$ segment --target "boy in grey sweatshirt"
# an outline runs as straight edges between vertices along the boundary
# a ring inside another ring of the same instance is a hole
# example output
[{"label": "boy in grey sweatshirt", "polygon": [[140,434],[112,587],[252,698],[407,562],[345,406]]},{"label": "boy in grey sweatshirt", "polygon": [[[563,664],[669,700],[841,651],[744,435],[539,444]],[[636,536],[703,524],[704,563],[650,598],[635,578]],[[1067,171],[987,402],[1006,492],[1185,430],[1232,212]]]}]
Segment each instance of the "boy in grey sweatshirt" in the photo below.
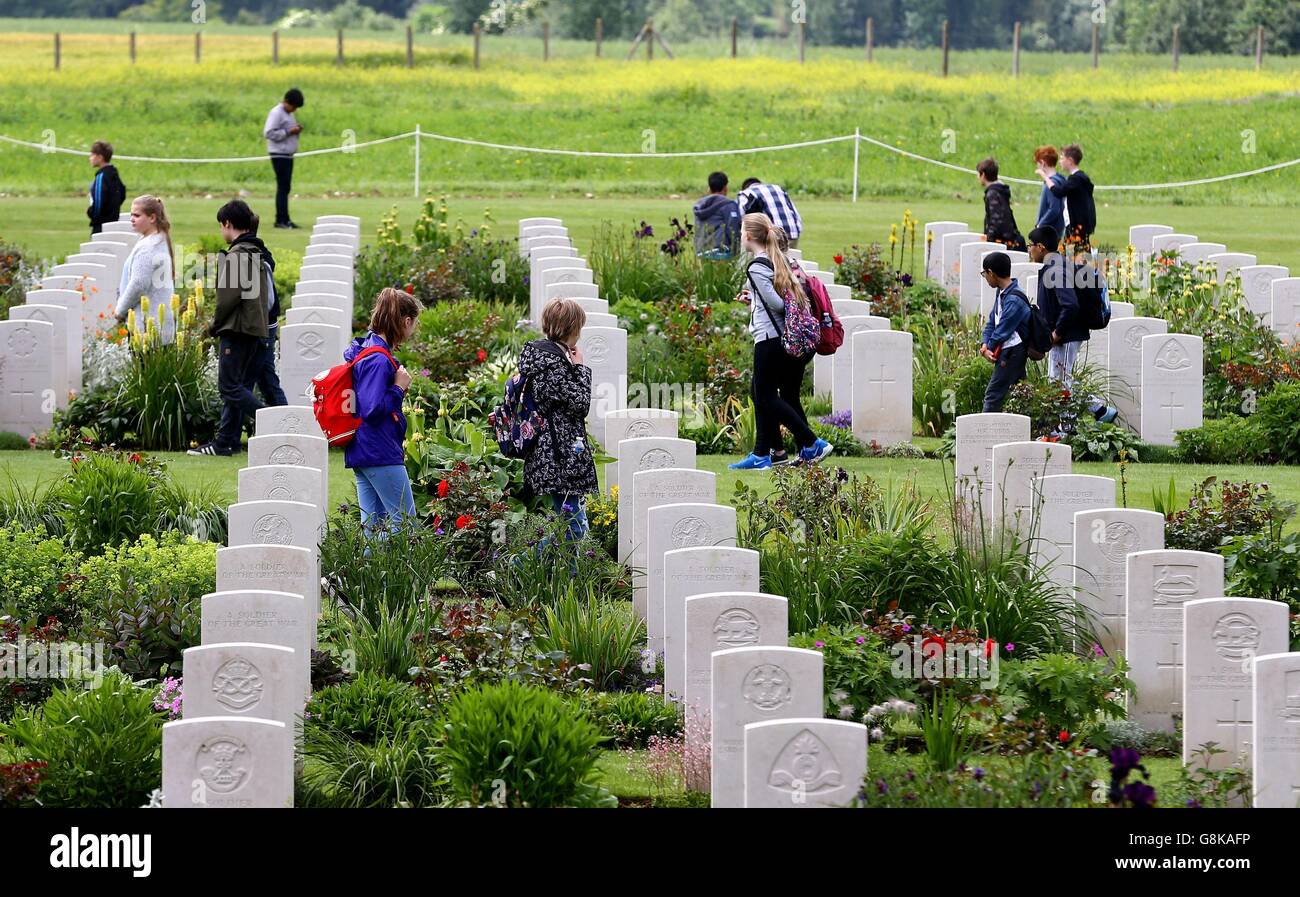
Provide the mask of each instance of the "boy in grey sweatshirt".
[{"label": "boy in grey sweatshirt", "polygon": [[264,134],[276,179],[276,215],[275,228],[296,228],[289,215],[288,203],[291,186],[294,155],[297,151],[302,128],[293,114],[304,105],[304,99],[300,89],[292,88],[286,92],[283,100],[270,110],[264,128]]}]

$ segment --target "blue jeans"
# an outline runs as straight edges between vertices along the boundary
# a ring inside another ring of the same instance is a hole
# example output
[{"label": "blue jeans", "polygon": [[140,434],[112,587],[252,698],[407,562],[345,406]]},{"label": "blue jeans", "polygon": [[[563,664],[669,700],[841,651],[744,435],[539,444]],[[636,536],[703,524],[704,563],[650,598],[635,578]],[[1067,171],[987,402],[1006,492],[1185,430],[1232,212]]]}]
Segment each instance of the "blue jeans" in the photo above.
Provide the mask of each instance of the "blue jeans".
[{"label": "blue jeans", "polygon": [[565,519],[567,526],[567,541],[579,541],[587,535],[590,529],[585,507],[586,499],[585,495],[562,495],[556,494],[551,496],[553,511]]},{"label": "blue jeans", "polygon": [[369,531],[386,522],[394,524],[400,523],[403,517],[416,515],[411,484],[405,466],[401,464],[354,468],[358,496],[363,526]]}]

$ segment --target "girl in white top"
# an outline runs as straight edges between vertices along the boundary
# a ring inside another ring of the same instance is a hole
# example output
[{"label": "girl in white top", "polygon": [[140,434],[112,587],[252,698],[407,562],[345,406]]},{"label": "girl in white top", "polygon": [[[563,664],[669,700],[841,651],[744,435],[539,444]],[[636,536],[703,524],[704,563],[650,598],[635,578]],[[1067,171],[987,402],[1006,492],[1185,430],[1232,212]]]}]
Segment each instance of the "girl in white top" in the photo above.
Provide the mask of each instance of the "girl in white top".
[{"label": "girl in white top", "polygon": [[149,315],[156,322],[159,308],[163,308],[162,341],[169,344],[175,337],[175,321],[171,306],[171,299],[174,293],[173,250],[170,234],[170,224],[162,200],[156,196],[144,195],[133,201],[131,209],[132,229],[141,236],[128,255],[123,265],[115,314],[119,324],[125,324],[132,309],[136,310],[136,327],[143,332],[145,328],[145,316],[140,311],[141,297],[149,299]]}]

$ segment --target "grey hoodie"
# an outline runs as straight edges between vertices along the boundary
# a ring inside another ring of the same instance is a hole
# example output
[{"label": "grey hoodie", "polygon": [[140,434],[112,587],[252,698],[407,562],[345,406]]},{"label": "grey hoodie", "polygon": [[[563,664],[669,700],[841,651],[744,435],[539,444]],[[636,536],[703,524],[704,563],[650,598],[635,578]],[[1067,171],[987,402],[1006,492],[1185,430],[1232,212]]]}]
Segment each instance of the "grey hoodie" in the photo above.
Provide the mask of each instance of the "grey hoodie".
[{"label": "grey hoodie", "polygon": [[289,130],[298,124],[294,115],[286,111],[282,103],[277,103],[269,112],[264,129],[264,136],[267,141],[267,150],[269,155],[292,155],[297,152],[299,143],[299,134],[290,134]]}]

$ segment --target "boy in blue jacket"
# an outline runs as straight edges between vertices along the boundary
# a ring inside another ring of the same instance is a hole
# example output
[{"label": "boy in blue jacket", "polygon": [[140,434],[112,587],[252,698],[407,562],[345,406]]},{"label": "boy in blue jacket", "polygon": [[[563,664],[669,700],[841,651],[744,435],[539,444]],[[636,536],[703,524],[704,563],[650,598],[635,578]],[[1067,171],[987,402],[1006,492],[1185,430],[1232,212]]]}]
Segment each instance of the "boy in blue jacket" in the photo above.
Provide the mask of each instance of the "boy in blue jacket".
[{"label": "boy in blue jacket", "polygon": [[1005,252],[993,252],[983,256],[982,273],[987,283],[996,290],[993,306],[984,328],[980,353],[995,366],[987,387],[982,410],[986,413],[1001,412],[1006,397],[1012,386],[1025,378],[1027,347],[1019,332],[1029,317],[1030,311],[1028,300],[1016,280],[1011,277],[1011,260]]}]

